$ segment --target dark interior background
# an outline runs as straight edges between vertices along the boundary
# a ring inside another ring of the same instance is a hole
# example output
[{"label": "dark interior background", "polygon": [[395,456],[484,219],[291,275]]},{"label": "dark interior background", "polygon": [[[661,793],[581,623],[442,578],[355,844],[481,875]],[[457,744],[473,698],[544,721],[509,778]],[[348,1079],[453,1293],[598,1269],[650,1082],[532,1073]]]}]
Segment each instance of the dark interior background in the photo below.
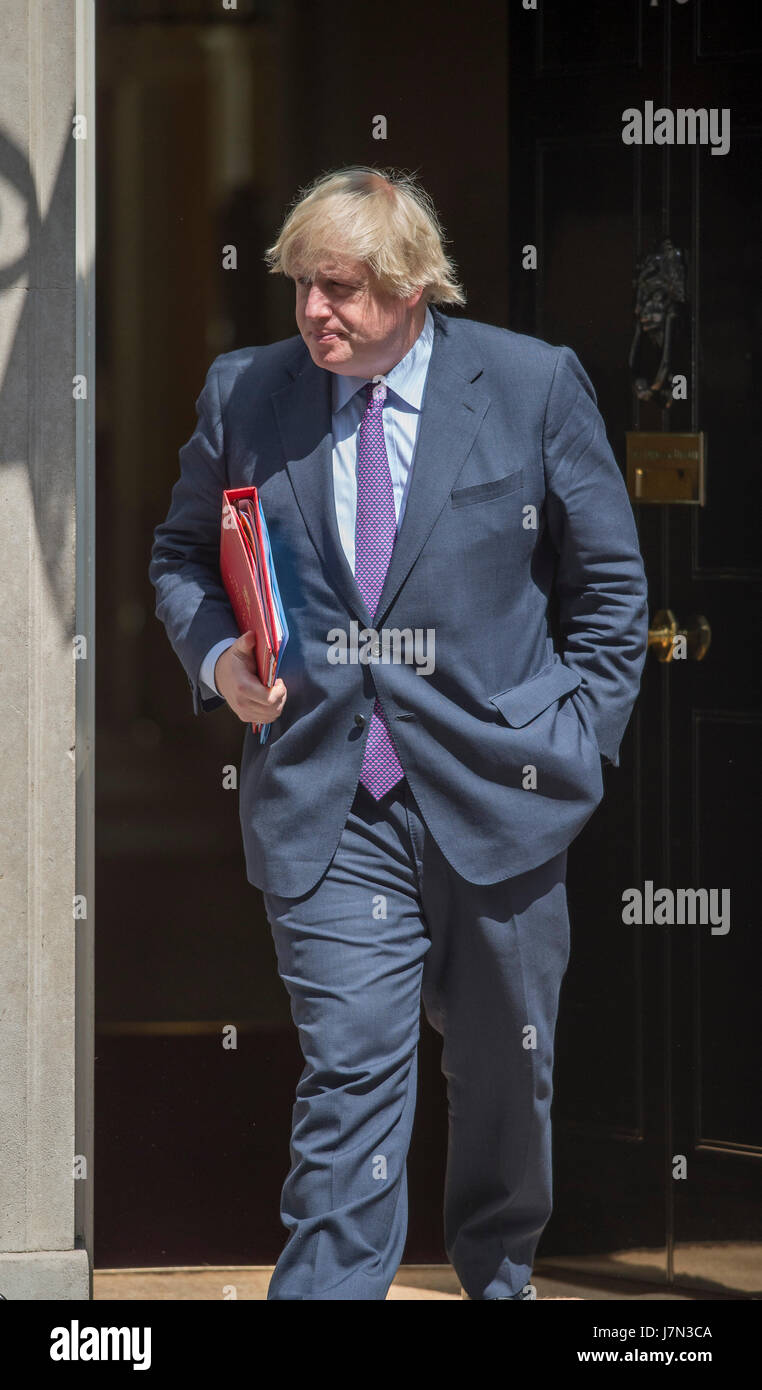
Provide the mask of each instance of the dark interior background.
[{"label": "dark interior background", "polygon": [[[280,1187],[287,1171],[291,1105],[302,1062],[259,892],[245,881],[236,792],[222,789],[222,768],[239,762],[243,728],[226,708],[194,717],[187,680],[156,618],[147,571],[153,527],[165,516],[178,469],[177,450],[195,428],[194,404],[213,356],[234,346],[272,341],[296,333],[291,282],[269,275],[262,258],[299,187],[323,170],[358,162],[415,169],[436,202],[468,291],[467,315],[501,324],[508,318],[506,15],[494,2],[453,8],[392,3],[379,15],[351,4],[246,3],[223,15],[218,4],[151,3],[99,5],[98,62],[97,831],[97,1266],[274,1262],[286,1237],[278,1216]],[[421,1095],[409,1168],[411,1220],[406,1260],[443,1261],[440,1207],[447,1128],[437,1037],[424,1022]],[[223,1050],[221,1029],[232,1022],[238,1030],[237,1050]],[[237,246],[238,270],[221,270],[222,247]],[[387,140],[372,139],[372,118],[387,117]]]}]

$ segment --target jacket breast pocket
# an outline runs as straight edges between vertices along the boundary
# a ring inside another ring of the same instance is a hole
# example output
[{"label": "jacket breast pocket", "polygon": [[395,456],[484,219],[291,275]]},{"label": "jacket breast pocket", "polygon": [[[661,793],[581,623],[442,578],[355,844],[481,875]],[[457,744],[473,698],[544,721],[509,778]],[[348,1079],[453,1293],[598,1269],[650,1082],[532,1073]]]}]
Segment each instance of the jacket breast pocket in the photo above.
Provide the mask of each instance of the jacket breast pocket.
[{"label": "jacket breast pocket", "polygon": [[529,680],[519,685],[488,697],[511,727],[520,728],[529,723],[564,695],[576,690],[581,684],[582,676],[559,660],[543,669]]},{"label": "jacket breast pocket", "polygon": [[494,499],[519,489],[523,486],[524,476],[524,469],[519,469],[503,477],[464,488],[454,490],[450,495],[451,506],[458,507]]}]

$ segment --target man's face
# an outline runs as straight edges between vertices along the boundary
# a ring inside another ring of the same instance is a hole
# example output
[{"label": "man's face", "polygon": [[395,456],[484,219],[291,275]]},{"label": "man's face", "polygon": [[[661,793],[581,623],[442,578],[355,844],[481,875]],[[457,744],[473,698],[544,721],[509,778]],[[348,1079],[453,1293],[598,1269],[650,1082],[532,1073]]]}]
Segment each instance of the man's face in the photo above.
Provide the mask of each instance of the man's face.
[{"label": "man's face", "polygon": [[324,259],[311,277],[302,273],[295,276],[297,325],[316,365],[339,374],[368,377],[388,371],[406,354],[419,332],[425,306],[420,304],[421,290],[403,301],[382,291],[368,266],[362,261],[338,257]]}]

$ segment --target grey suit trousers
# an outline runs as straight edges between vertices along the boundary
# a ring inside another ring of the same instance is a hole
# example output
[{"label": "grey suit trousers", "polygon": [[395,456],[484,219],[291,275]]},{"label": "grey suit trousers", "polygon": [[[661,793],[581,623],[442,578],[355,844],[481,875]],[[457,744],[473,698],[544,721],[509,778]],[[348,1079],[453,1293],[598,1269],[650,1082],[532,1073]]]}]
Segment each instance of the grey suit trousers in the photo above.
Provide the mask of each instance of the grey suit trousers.
[{"label": "grey suit trousers", "polygon": [[336,851],[319,883],[300,898],[263,894],[281,978],[286,985],[305,1063],[293,1108],[291,1167],[282,1189],[281,1218],[289,1234],[267,1291],[270,1300],[383,1300],[400,1264],[407,1232],[406,1162],[414,1116],[421,998],[428,1021],[443,1037],[442,1067],[448,1092],[449,1134],[444,1205],[444,1235],[447,1255],[471,1299],[513,1297],[530,1278],[535,1249],[552,1209],[550,1114],[554,1039],[560,987],[569,957],[569,925],[565,890],[566,850],[532,871],[485,886],[471,884],[455,873],[428,831],[405,779],[377,804],[360,784]]}]

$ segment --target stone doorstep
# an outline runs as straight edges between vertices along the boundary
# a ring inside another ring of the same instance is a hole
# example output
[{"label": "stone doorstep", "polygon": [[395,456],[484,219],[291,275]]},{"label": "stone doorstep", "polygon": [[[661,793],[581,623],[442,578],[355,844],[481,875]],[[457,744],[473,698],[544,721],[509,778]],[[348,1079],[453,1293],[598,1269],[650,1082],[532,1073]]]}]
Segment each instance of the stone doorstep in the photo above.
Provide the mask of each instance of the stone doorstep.
[{"label": "stone doorstep", "polygon": [[86,1251],[82,1248],[60,1251],[0,1252],[0,1296],[11,1301],[47,1300],[54,1301],[88,1301],[90,1297],[89,1265]]}]

